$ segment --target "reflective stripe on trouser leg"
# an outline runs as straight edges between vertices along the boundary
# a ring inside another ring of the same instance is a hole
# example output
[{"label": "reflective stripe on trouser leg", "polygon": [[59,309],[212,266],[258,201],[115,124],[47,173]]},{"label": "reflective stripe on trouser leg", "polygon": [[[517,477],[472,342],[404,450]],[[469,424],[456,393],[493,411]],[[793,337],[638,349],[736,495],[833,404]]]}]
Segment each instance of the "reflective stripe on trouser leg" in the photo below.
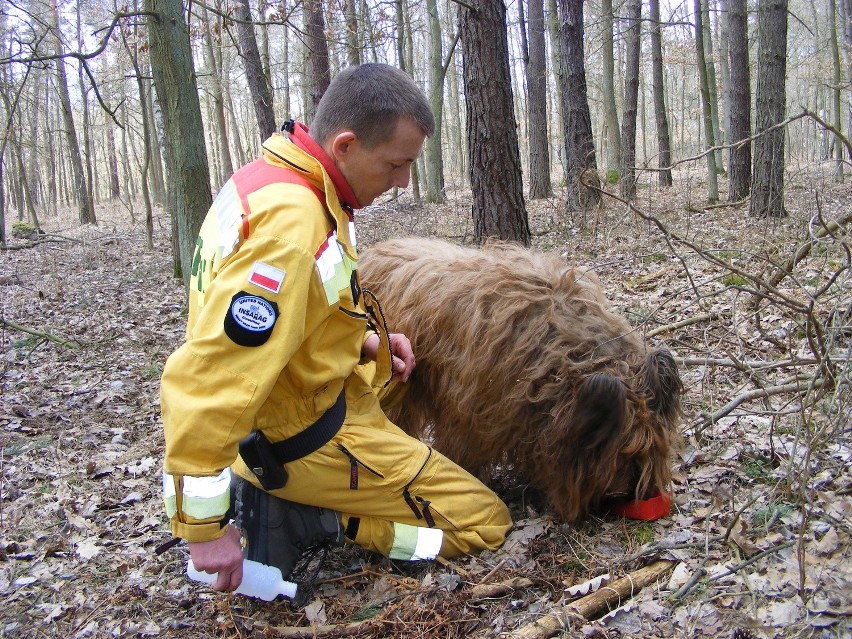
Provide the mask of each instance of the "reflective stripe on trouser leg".
[{"label": "reflective stripe on trouser leg", "polygon": [[406,560],[433,560],[439,554],[443,538],[443,533],[442,529],[420,527],[394,522],[394,542],[388,554],[389,559]]}]

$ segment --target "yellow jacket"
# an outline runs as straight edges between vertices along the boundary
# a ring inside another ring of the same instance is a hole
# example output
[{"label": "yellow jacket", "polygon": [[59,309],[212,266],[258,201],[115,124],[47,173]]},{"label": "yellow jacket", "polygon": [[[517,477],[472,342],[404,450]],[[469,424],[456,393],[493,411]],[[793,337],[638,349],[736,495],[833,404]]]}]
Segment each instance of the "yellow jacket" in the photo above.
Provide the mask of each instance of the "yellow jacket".
[{"label": "yellow jacket", "polygon": [[358,363],[366,333],[367,317],[361,305],[352,210],[359,205],[347,182],[302,125],[297,124],[289,138],[275,133],[263,145],[263,157],[237,171],[219,192],[201,228],[192,267],[186,341],[166,362],[161,384],[161,404],[166,446],[164,469],[164,496],[173,534],[189,541],[213,540],[223,534],[220,523],[228,507],[228,468],[238,456],[238,442],[254,429],[262,430],[272,442],[283,440],[313,423],[334,403]]}]

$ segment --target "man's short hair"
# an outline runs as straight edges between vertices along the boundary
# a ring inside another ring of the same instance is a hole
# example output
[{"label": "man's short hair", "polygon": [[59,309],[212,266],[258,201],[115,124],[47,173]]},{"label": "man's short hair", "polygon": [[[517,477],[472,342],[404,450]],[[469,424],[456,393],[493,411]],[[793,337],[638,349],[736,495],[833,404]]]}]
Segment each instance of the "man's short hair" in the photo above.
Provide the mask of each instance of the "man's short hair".
[{"label": "man's short hair", "polygon": [[346,68],[335,77],[321,99],[314,119],[310,126],[311,137],[321,145],[342,130],[352,130],[366,146],[374,146],[387,141],[393,136],[399,118],[408,117],[422,128],[426,136],[434,134],[435,123],[429,102],[424,92],[408,74],[401,70],[386,64],[369,63]]}]

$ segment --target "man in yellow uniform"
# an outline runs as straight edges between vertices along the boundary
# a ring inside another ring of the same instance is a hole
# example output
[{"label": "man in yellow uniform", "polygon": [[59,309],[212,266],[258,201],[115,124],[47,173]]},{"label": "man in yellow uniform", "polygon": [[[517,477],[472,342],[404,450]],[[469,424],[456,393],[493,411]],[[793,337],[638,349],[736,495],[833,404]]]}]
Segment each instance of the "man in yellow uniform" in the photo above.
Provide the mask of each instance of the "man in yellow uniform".
[{"label": "man in yellow uniform", "polygon": [[[416,365],[410,342],[402,334],[388,334],[376,300],[359,286],[353,212],[393,187],[407,187],[411,168],[435,122],[424,94],[407,74],[387,65],[366,64],[341,71],[323,96],[310,130],[292,121],[263,143],[263,157],[237,171],[218,194],[200,232],[192,268],[186,342],[168,359],[162,379],[161,400],[165,436],[164,497],[173,535],[187,540],[195,569],[218,574],[215,590],[232,591],[242,582],[241,533],[228,521],[232,484],[239,493],[236,504],[269,497],[271,510],[294,502],[312,507],[328,530],[328,513],[335,513],[329,536],[340,526],[347,540],[395,559],[434,559],[499,547],[512,524],[506,506],[478,480],[422,442],[408,436],[386,418],[377,399],[391,384],[405,383]],[[374,360],[375,378],[358,364]],[[300,534],[285,524],[275,534]],[[243,526],[257,526],[255,514]]]}]

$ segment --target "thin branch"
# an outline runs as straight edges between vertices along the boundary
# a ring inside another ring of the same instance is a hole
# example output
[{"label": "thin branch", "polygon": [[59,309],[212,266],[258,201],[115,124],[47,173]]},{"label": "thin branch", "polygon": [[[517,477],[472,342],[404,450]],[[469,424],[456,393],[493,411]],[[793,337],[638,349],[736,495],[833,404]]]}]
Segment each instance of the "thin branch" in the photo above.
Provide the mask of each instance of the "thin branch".
[{"label": "thin branch", "polygon": [[249,24],[255,26],[288,26],[301,33],[301,30],[290,22],[290,18],[295,12],[296,8],[300,6],[301,2],[296,2],[283,20],[274,20],[270,21],[262,20],[247,20],[235,17],[232,13],[228,13],[199,0],[192,0],[191,4],[198,6],[230,22],[237,24]]},{"label": "thin branch", "polygon": [[0,58],[0,64],[18,63],[27,64],[38,62],[48,62],[68,58],[72,58],[81,61],[92,59],[98,56],[105,50],[108,45],[113,32],[121,20],[125,18],[135,17],[144,15],[158,18],[159,14],[147,11],[140,11],[136,12],[120,12],[113,15],[112,23],[102,29],[107,31],[106,35],[102,38],[98,46],[91,52],[85,53],[70,51],[60,54],[42,54],[21,58],[10,57]]},{"label": "thin branch", "polygon": [[73,341],[62,338],[57,336],[24,326],[10,320],[6,320],[5,318],[0,318],[0,325],[16,330],[57,343],[67,348],[75,350],[79,349],[80,345]]},{"label": "thin branch", "polygon": [[694,324],[706,321],[713,321],[718,319],[722,316],[718,313],[706,313],[666,325],[661,326],[647,332],[645,335],[650,338],[659,334]]},{"label": "thin branch", "polygon": [[824,128],[834,134],[837,138],[846,148],[849,155],[852,156],[852,142],[840,132],[840,131],[811,111],[804,109],[802,115],[806,115],[818,123]]},{"label": "thin branch", "polygon": [[743,365],[751,370],[763,370],[808,365],[813,365],[818,363],[816,359],[788,359],[776,361],[746,360],[739,360],[735,361],[730,358],[689,357],[675,358],[675,360],[679,365],[688,366],[720,366],[737,368],[741,370]]},{"label": "thin branch", "polygon": [[838,220],[832,220],[822,224],[822,227],[811,233],[813,239],[801,245],[782,265],[778,266],[779,271],[769,279],[769,283],[776,287],[783,279],[791,274],[796,265],[806,258],[814,247],[818,244],[820,240],[832,235],[834,233],[845,230],[845,226],[852,223],[852,211],[849,211]]},{"label": "thin branch", "polygon": [[800,392],[811,389],[820,389],[826,386],[830,386],[832,382],[824,378],[818,378],[811,383],[805,384],[799,382],[755,389],[741,394],[733,399],[720,409],[709,415],[704,415],[699,425],[703,428],[717,421],[731,412],[744,402],[759,398],[765,398],[781,394],[795,392]]}]

